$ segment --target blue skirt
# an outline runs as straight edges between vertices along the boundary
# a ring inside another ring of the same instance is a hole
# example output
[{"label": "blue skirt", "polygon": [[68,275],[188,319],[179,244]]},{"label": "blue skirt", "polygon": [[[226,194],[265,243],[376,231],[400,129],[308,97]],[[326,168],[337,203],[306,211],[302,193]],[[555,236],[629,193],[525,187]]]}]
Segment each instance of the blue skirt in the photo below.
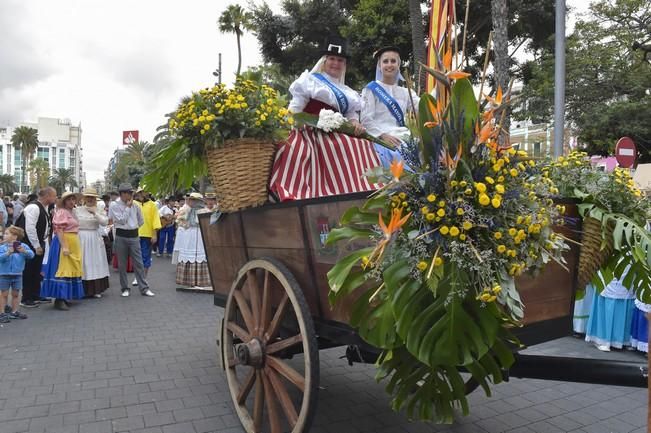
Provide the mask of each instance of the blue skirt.
[{"label": "blue skirt", "polygon": [[44,275],[40,291],[40,296],[45,297],[68,300],[73,299],[81,299],[85,296],[83,285],[80,277],[70,278],[59,278],[55,276],[59,265],[60,249],[60,244],[57,236],[54,236],[50,248],[47,263],[43,265],[42,271]]},{"label": "blue skirt", "polygon": [[645,315],[645,313],[636,307],[633,312],[631,330],[631,343],[633,347],[640,351],[647,352],[648,354],[648,321]]},{"label": "blue skirt", "polygon": [[[392,150],[377,143],[373,143],[376,152],[381,162],[383,167],[386,169],[390,168],[391,163],[395,160],[399,162],[404,159],[401,153],[397,150]],[[403,168],[408,171],[412,171],[410,167],[406,166]]]},{"label": "blue skirt", "polygon": [[593,342],[598,345],[604,345],[620,349],[626,346],[630,345],[631,327],[633,312],[635,308],[634,299],[615,299],[597,295],[593,300],[586,332],[586,341]]}]

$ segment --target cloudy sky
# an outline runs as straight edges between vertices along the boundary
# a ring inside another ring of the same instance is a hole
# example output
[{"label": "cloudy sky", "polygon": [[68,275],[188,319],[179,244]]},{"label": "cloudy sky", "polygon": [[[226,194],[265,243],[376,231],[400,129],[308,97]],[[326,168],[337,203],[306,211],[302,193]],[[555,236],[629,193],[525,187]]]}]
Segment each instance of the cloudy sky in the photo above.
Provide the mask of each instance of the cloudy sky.
[{"label": "cloudy sky", "polygon": [[[180,97],[215,82],[211,72],[217,68],[218,52],[222,53],[224,81],[231,82],[238,62],[234,35],[218,33],[216,20],[231,0],[190,0],[183,2],[168,0],[57,0],[0,0],[0,126],[35,120],[39,117],[70,118],[75,125],[81,123],[84,165],[89,183],[103,177],[103,172],[113,151],[121,145],[121,131],[135,129],[141,130],[141,139],[151,141],[156,127],[164,121],[164,114],[174,109]],[[259,51],[254,37],[246,34],[243,40],[243,69],[260,63]],[[570,0],[567,4],[584,6],[587,0]],[[277,11],[280,0],[269,0],[269,4]]]}]

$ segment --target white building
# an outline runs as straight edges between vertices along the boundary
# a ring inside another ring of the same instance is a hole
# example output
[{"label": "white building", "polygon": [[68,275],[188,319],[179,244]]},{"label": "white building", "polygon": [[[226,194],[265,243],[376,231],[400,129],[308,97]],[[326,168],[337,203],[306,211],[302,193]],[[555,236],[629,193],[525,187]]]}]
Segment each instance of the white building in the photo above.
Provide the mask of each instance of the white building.
[{"label": "white building", "polygon": [[[50,175],[57,169],[63,168],[72,170],[78,186],[74,189],[78,191],[84,188],[86,181],[82,163],[81,125],[73,126],[69,119],[63,119],[39,117],[36,123],[26,122],[18,126],[26,126],[36,129],[38,133],[39,145],[34,157],[43,159],[50,165]],[[35,189],[29,183],[29,176],[26,176],[27,185],[22,185],[23,178],[22,173],[22,157],[20,149],[15,149],[11,144],[11,138],[14,127],[0,127],[0,173],[15,175],[15,182],[21,191],[27,191]]]}]

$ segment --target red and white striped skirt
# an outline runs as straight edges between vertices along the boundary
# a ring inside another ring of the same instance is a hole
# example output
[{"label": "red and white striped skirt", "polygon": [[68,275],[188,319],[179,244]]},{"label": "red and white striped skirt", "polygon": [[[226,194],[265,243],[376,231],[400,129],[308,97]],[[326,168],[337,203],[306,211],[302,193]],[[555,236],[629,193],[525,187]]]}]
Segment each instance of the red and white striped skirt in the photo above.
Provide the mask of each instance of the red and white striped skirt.
[{"label": "red and white striped skirt", "polygon": [[370,141],[339,133],[328,133],[309,127],[292,130],[287,141],[277,150],[270,182],[270,189],[281,201],[305,199],[373,190],[380,187],[375,184],[370,184],[363,175],[368,170],[382,164]]}]

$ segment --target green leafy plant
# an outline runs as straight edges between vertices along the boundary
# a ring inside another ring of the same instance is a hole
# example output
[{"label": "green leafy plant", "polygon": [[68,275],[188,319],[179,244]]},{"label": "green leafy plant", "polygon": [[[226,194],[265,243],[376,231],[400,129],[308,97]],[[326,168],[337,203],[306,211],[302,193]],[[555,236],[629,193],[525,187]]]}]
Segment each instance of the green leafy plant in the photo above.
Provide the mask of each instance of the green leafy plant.
[{"label": "green leafy plant", "polygon": [[421,95],[418,119],[421,164],[411,173],[404,173],[402,162],[393,161],[390,171],[375,170],[373,174],[385,185],[362,206],[349,209],[342,218],[340,227],[331,231],[328,243],[365,239],[370,245],[342,258],[328,274],[331,302],[352,302],[350,322],[364,340],[383,351],[378,361],[378,380],[386,380],[394,410],[406,409],[408,416],[451,423],[457,407],[466,415],[469,409],[463,372],[467,372],[490,396],[490,385],[503,380],[502,372],[513,363],[512,349],[519,344],[509,331],[520,324],[525,312],[513,279],[526,271],[535,272],[554,260],[563,265],[562,253],[567,249],[564,239],[553,231],[553,225],[562,223],[562,206],[555,206],[551,198],[555,188],[550,179],[540,180],[539,167],[526,154],[501,144],[500,113],[505,103],[500,89],[481,115],[470,83],[463,72],[452,71],[446,54],[436,75],[442,89],[437,97]]}]

